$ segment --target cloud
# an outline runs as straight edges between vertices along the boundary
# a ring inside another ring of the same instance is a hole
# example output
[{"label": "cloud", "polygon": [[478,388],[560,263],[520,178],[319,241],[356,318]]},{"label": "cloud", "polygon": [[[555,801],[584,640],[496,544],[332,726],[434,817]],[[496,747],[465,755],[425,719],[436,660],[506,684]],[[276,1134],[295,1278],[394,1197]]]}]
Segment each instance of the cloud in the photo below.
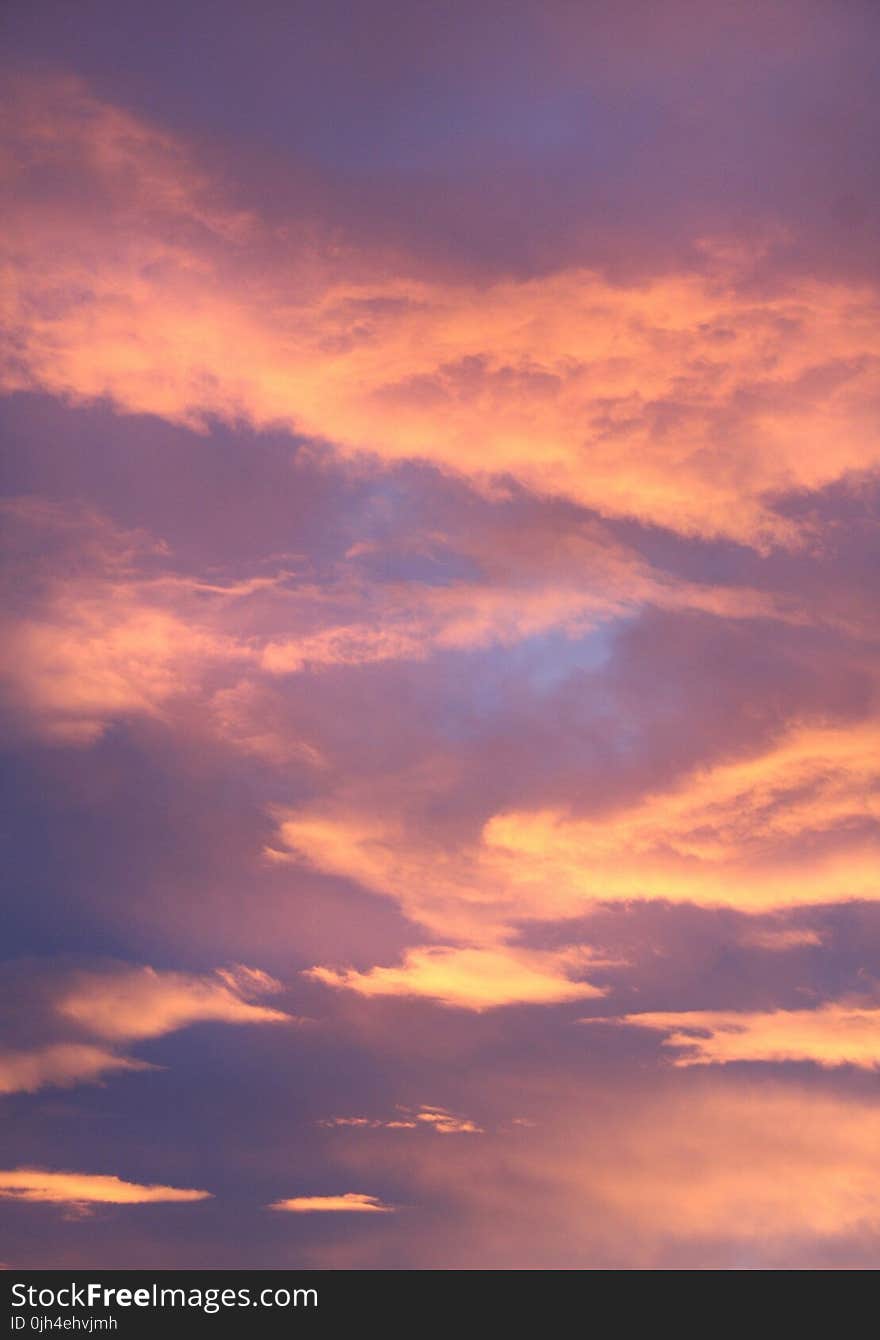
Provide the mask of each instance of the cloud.
[{"label": "cloud", "polygon": [[507,881],[552,882],[559,902],[655,898],[751,911],[879,897],[878,824],[880,817],[880,732],[874,720],[843,726],[793,725],[776,745],[738,760],[701,767],[677,785],[598,818],[575,819],[554,811],[496,815],[483,830],[488,865]]},{"label": "cloud", "polygon": [[823,934],[811,928],[791,928],[770,928],[748,931],[743,938],[743,943],[772,952],[781,952],[791,949],[820,946],[823,942]]},{"label": "cloud", "polygon": [[[509,881],[486,869],[480,849],[460,842],[451,851],[422,833],[412,831],[401,817],[323,806],[279,814],[279,848],[270,848],[270,855],[309,865],[323,873],[343,876],[367,889],[396,898],[409,919],[441,936],[473,941],[495,941],[510,934],[510,921],[517,916],[528,916],[529,906],[525,897],[518,898]],[[443,973],[481,973],[482,959],[463,957],[451,947],[413,951],[417,954],[401,969],[381,970],[375,986],[402,980],[401,974],[424,981]],[[484,964],[491,975],[515,973],[516,952],[490,952]],[[551,968],[550,957],[532,961],[531,969]],[[521,961],[527,976],[531,976],[528,953]],[[347,976],[362,981],[362,975],[354,973]],[[484,987],[489,991],[491,978],[485,978]],[[552,908],[545,904],[541,916]]]},{"label": "cloud", "polygon": [[587,965],[591,961],[587,950],[538,951],[502,946],[496,948],[474,947],[422,946],[407,950],[399,967],[373,967],[365,972],[350,970],[340,972],[326,967],[311,968],[306,975],[331,987],[347,989],[364,996],[423,996],[451,1006],[478,1011],[514,1004],[554,1004],[601,995],[601,990],[587,981],[572,979],[569,974]]},{"label": "cloud", "polygon": [[207,668],[236,652],[196,611],[198,585],[171,579],[161,572],[164,546],[144,534],[115,527],[103,517],[76,504],[64,506],[28,497],[0,502],[4,523],[4,586],[7,598],[2,624],[3,649],[0,655],[0,686],[16,730],[24,723],[37,735],[62,744],[87,746],[99,738],[109,720],[135,716],[157,717],[177,697],[198,687]]},{"label": "cloud", "polygon": [[415,1113],[415,1121],[428,1125],[439,1134],[449,1134],[482,1133],[481,1128],[468,1118],[459,1117],[442,1108],[435,1108],[423,1107]]},{"label": "cloud", "polygon": [[57,1012],[92,1034],[117,1041],[160,1036],[198,1022],[216,1021],[235,1024],[290,1022],[290,1016],[284,1012],[254,1003],[243,997],[251,993],[259,995],[280,990],[280,984],[266,974],[252,969],[224,970],[213,976],[197,976],[172,972],[159,972],[149,966],[95,974],[84,974],[57,1000]]},{"label": "cloud", "polygon": [[0,1095],[21,1092],[30,1093],[46,1087],[63,1087],[99,1080],[103,1075],[119,1071],[139,1071],[153,1069],[148,1063],[119,1055],[108,1049],[94,1045],[74,1043],[60,1043],[28,1051],[3,1050],[0,1054]]},{"label": "cloud", "polygon": [[182,573],[167,545],[141,531],[126,530],[84,507],[22,497],[2,501],[7,608],[1,621],[0,688],[12,729],[65,745],[93,745],[112,721],[147,718],[209,731],[224,744],[278,766],[324,767],[320,749],[285,730],[276,691],[290,675],[399,661],[420,661],[441,653],[508,646],[555,631],[573,640],[648,605],[666,609],[696,609],[735,619],[769,618],[798,623],[812,617],[796,602],[752,589],[701,584],[658,571],[600,525],[583,525],[575,536],[519,540],[520,554],[503,534],[458,536],[455,556],[473,567],[472,576],[436,585],[413,579],[383,580],[369,573],[367,552],[356,548],[318,578],[300,563],[301,572],[284,566],[232,579]]},{"label": "cloud", "polygon": [[[594,1185],[602,1202],[640,1228],[685,1238],[726,1237],[760,1248],[767,1238],[841,1235],[880,1224],[880,1199],[876,1190],[878,1114],[877,1105],[817,1094],[804,1089],[734,1090],[686,1101],[672,1099],[625,1126],[621,1144],[634,1160],[628,1170],[622,1161],[596,1169]],[[650,1117],[659,1123],[649,1130]]]},{"label": "cloud", "polygon": [[633,518],[689,535],[727,536],[761,548],[795,542],[799,528],[775,506],[781,494],[814,490],[880,463],[873,411],[880,336],[872,289],[808,279],[765,293],[737,285],[736,249],[705,247],[703,272],[668,273],[624,288],[583,269],[485,283],[437,278],[405,258],[319,243],[316,233],[287,232],[221,202],[222,193],[175,138],[95,98],[82,84],[69,80],[15,83],[7,113],[7,250],[12,273],[3,316],[15,339],[3,373],[7,390],[37,388],[75,402],[107,398],[121,410],[199,426],[212,417],[264,427],[280,424],[350,456],[368,454],[381,463],[425,459],[484,488],[506,475],[541,496],[560,495],[607,515]]},{"label": "cloud", "polygon": [[390,1118],[375,1118],[344,1116],[321,1119],[318,1124],[323,1127],[334,1128],[407,1129],[430,1129],[439,1134],[484,1134],[483,1129],[470,1119],[450,1112],[445,1108],[423,1105],[416,1108],[402,1106],[397,1109],[400,1115]]},{"label": "cloud", "polygon": [[[743,1083],[703,1073],[674,1074],[675,1084],[610,1084],[598,1075],[580,1085],[556,1072],[541,1082],[510,1076],[541,1110],[541,1126],[474,1141],[422,1141],[410,1155],[407,1197],[422,1208],[426,1225],[417,1236],[401,1224],[390,1249],[398,1268],[463,1268],[476,1259],[486,1268],[598,1268],[765,1267],[860,1260],[861,1245],[880,1229],[880,1108],[873,1099],[819,1092],[802,1084]],[[398,1142],[347,1141],[337,1146],[337,1157],[353,1175],[400,1175]],[[347,1264],[369,1269],[389,1260],[389,1244],[365,1244]]]},{"label": "cloud", "polygon": [[651,1012],[627,1015],[611,1022],[667,1033],[662,1046],[679,1051],[673,1064],[683,1067],[748,1061],[774,1063],[808,1061],[825,1068],[849,1065],[869,1070],[880,1068],[880,1008],[830,1003],[814,1009],[796,1010],[779,1009],[765,1012],[711,1011]]},{"label": "cloud", "polygon": [[165,702],[191,684],[184,667],[206,648],[179,620],[160,611],[126,601],[124,593],[109,605],[67,607],[63,623],[27,620],[13,627],[3,657],[3,671],[14,704],[52,741],[64,744],[91,744],[101,736],[108,720],[135,715],[155,715]]},{"label": "cloud", "polygon": [[[572,921],[607,904],[657,900],[757,914],[799,907],[879,898],[880,739],[873,716],[840,722],[796,716],[768,737],[727,743],[720,757],[673,771],[649,789],[640,781],[637,762],[624,787],[609,787],[607,798],[595,787],[591,814],[579,816],[560,809],[501,810],[490,816],[475,836],[466,828],[448,836],[424,821],[422,811],[446,793],[455,770],[432,781],[425,771],[413,785],[398,777],[374,798],[350,785],[342,798],[279,813],[278,843],[269,850],[275,861],[291,860],[392,898],[415,925],[427,929],[439,943],[411,947],[398,964],[348,970],[321,963],[310,972],[317,981],[366,996],[403,995],[424,996],[474,1009],[514,1003],[556,1003],[597,992],[591,983],[578,980],[577,967],[601,966],[606,961],[584,949],[534,950],[516,944],[529,922]],[[818,931],[757,928],[758,946],[775,950],[819,943]],[[416,800],[417,784],[424,786],[427,802]]]},{"label": "cloud", "polygon": [[[112,1080],[119,1140],[156,1132],[149,1105],[183,1083],[166,1132],[179,1170],[203,1136],[206,1091],[229,1075],[186,1064],[207,1037],[243,1056],[258,1025],[279,1103],[225,1093],[256,1113],[256,1137],[218,1151],[239,1191],[253,1173],[277,1193],[375,1185],[377,1195],[293,1196],[278,1209],[386,1212],[363,1237],[423,1263],[589,1265],[711,1260],[745,1260],[807,1240],[877,1235],[878,1113],[859,1075],[770,1069],[794,1061],[875,1069],[873,1008],[842,994],[868,972],[877,919],[880,780],[873,536],[880,356],[876,265],[846,210],[865,210],[864,79],[839,99],[843,47],[869,50],[856,21],[805,66],[795,3],[766,28],[751,1],[705,43],[712,24],[645,19],[657,47],[631,42],[634,17],[571,24],[550,5],[559,56],[510,120],[530,46],[520,38],[488,72],[499,25],[479,16],[480,58],[453,24],[442,60],[469,72],[448,97],[480,130],[464,150],[419,77],[421,117],[389,116],[387,97],[324,137],[284,116],[272,80],[201,145],[184,131],[207,86],[149,63],[123,96],[177,129],[112,105],[76,79],[33,76],[11,83],[0,138],[0,185],[6,189],[3,383],[14,423],[11,486],[44,492],[3,505],[2,724],[23,748],[13,796],[20,943],[122,944],[135,963],[19,965],[0,1090],[23,1093]],[[231,1251],[279,1261],[311,1223],[262,1213],[262,1242],[213,1221],[180,1248],[215,1264]],[[328,1014],[320,1039],[289,1027],[288,998],[259,968],[206,970],[230,955],[308,970],[298,989]],[[308,142],[361,197],[346,220],[295,187],[297,148]],[[10,1102],[29,1158],[74,1109],[103,1110],[101,1094]],[[356,111],[421,34],[418,18],[361,79],[328,81]],[[78,1249],[165,1260],[174,1243],[152,1234]],[[770,157],[810,141],[776,196],[758,138],[772,121]],[[421,224],[412,254],[395,219],[445,192],[453,203]],[[751,66],[764,104],[743,129],[728,113]],[[572,1018],[608,1008],[607,982],[619,987],[613,1028],[570,1030]],[[105,91],[118,79],[86,33],[80,53]],[[620,231],[616,270],[592,225],[604,210]],[[253,23],[229,19],[242,41],[219,47],[246,68]],[[846,123],[853,157],[840,176],[806,161],[836,158]],[[371,135],[382,159],[366,186],[360,170]],[[841,997],[818,1010],[770,1010],[766,1002],[810,1002]],[[803,130],[825,104],[838,106],[817,137]],[[146,1080],[140,1055],[181,1068]],[[271,136],[285,144],[288,166],[264,158]],[[410,1232],[390,1201],[420,1206]],[[77,1155],[74,1166],[143,1167]],[[819,229],[827,254],[797,252]],[[478,234],[492,259],[467,266]]]},{"label": "cloud", "polygon": [[182,1189],[159,1185],[142,1185],[125,1181],[115,1176],[97,1175],[72,1172],[55,1172],[29,1168],[0,1171],[0,1197],[13,1200],[71,1205],[84,1205],[94,1203],[117,1204],[137,1204],[167,1202],[190,1202],[208,1199],[212,1193],[200,1190]]},{"label": "cloud", "polygon": [[136,1040],[163,1036],[199,1022],[236,1024],[293,1023],[292,1015],[256,1002],[282,988],[265,972],[239,965],[202,975],[156,970],[151,967],[116,964],[88,970],[57,968],[48,960],[39,967],[32,965],[30,976],[32,997],[22,996],[20,1007],[26,1033],[48,1035],[49,1041],[0,1052],[0,1093],[34,1092],[47,1087],[64,1087],[97,1082],[106,1074],[153,1070],[156,1066],[124,1054],[118,1048]]},{"label": "cloud", "polygon": [[520,988],[523,1000],[572,1000],[582,987],[569,981],[570,961],[508,949],[480,949],[510,940],[525,922],[575,919],[602,903],[660,900],[758,913],[804,905],[878,899],[878,820],[880,816],[880,736],[873,718],[836,725],[793,721],[772,740],[757,741],[734,757],[691,767],[635,800],[624,794],[585,817],[550,809],[500,811],[486,821],[476,841],[466,834],[450,843],[434,835],[407,812],[407,798],[396,791],[384,796],[385,812],[325,804],[281,813],[275,859],[292,859],[395,899],[408,918],[440,938],[474,945],[473,953],[443,947],[412,950],[400,967],[357,972],[315,971],[320,980],[369,994],[434,994],[474,1001],[493,995],[506,1004]]},{"label": "cloud", "polygon": [[360,1193],[346,1193],[341,1195],[295,1197],[274,1202],[268,1208],[279,1211],[298,1213],[327,1212],[383,1213],[392,1213],[395,1207],[384,1203],[376,1196]]}]

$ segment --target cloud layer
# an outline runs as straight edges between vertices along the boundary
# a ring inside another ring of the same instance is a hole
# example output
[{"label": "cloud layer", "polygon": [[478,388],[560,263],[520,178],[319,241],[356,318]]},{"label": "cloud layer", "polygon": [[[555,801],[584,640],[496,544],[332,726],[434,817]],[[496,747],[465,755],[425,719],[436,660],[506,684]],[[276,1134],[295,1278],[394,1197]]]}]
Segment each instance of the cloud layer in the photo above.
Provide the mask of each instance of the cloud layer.
[{"label": "cloud layer", "polygon": [[[7,390],[37,388],[80,401],[107,398],[124,410],[202,426],[212,417],[288,427],[302,435],[387,461],[428,460],[486,486],[493,477],[510,476],[539,494],[564,496],[606,515],[632,517],[689,535],[726,536],[760,547],[796,542],[799,528],[775,507],[779,496],[822,488],[880,462],[874,419],[880,337],[871,289],[813,279],[760,291],[738,289],[738,277],[755,259],[739,246],[705,241],[706,272],[664,276],[622,288],[580,268],[537,279],[484,283],[440,282],[400,257],[391,276],[386,255],[322,246],[266,226],[255,213],[229,206],[185,143],[99,100],[79,82],[13,84],[7,115],[8,258],[14,267],[4,315],[15,338],[4,376]],[[70,170],[81,175],[82,191],[70,195]]]},{"label": "cloud layer", "polygon": [[813,1268],[875,1266],[878,1249],[876,962],[880,951],[879,256],[875,6],[821,0],[585,3],[375,4],[132,6],[81,0],[74,25],[61,0],[11,1],[0,136],[3,477],[0,487],[0,775],[7,898],[0,983],[0,1083],[7,1167],[0,1193],[0,1258],[22,1268]]}]

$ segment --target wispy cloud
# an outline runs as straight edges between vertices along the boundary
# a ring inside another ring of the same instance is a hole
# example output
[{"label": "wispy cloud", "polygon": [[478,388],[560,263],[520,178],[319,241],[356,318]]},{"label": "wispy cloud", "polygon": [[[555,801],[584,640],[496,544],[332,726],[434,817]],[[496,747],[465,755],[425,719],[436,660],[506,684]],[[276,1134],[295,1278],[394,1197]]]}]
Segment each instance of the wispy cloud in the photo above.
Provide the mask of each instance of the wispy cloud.
[{"label": "wispy cloud", "polygon": [[214,976],[197,976],[171,972],[158,972],[148,966],[97,974],[84,974],[58,999],[57,1012],[89,1032],[108,1039],[123,1040],[160,1036],[198,1022],[216,1021],[235,1024],[291,1022],[288,1014],[254,1002],[246,997],[252,993],[258,996],[280,990],[280,985],[266,974],[247,968],[220,971]]},{"label": "wispy cloud", "polygon": [[13,1200],[71,1205],[101,1204],[142,1204],[164,1202],[191,1202],[205,1200],[211,1196],[211,1192],[158,1185],[142,1185],[122,1180],[118,1176],[59,1171],[48,1171],[31,1168],[19,1168],[0,1172],[0,1197]]},{"label": "wispy cloud", "polygon": [[483,947],[424,946],[407,950],[401,966],[373,967],[364,973],[354,970],[338,971],[325,967],[311,968],[307,975],[329,986],[347,989],[364,996],[424,996],[450,1006],[478,1011],[514,1004],[554,1004],[602,995],[602,990],[586,980],[569,975],[589,967],[590,955],[588,950],[537,951],[504,946],[495,948]]},{"label": "wispy cloud", "polygon": [[0,1054],[0,1093],[34,1092],[45,1087],[62,1087],[97,1081],[107,1073],[148,1070],[152,1068],[148,1063],[124,1056],[104,1047],[81,1043],[58,1043],[28,1051],[3,1050]]},{"label": "wispy cloud", "polygon": [[19,498],[0,501],[5,524],[5,579],[9,600],[1,623],[0,692],[17,728],[65,745],[93,745],[111,722],[142,718],[180,722],[187,709],[225,743],[282,765],[294,760],[321,766],[320,750],[280,729],[267,707],[274,689],[292,675],[426,659],[445,653],[511,646],[554,631],[574,641],[644,607],[699,611],[735,619],[764,618],[799,624],[819,617],[790,598],[739,586],[716,587],[657,570],[597,522],[552,545],[559,553],[523,550],[515,563],[509,551],[499,565],[499,549],[511,546],[506,536],[461,536],[453,553],[474,566],[472,575],[434,586],[417,579],[372,579],[357,548],[320,576],[283,567],[234,580],[181,573],[167,544],[139,531],[124,530],[90,509]]},{"label": "wispy cloud", "polygon": [[749,930],[743,937],[743,943],[772,952],[783,952],[790,949],[817,947],[823,943],[823,935],[821,931],[812,928],[784,927],[767,927],[765,928]]},{"label": "wispy cloud", "polygon": [[294,1197],[280,1200],[271,1204],[268,1208],[278,1211],[297,1213],[330,1212],[357,1213],[391,1213],[396,1207],[384,1203],[376,1196],[360,1193],[346,1193],[341,1195],[313,1196]]},{"label": "wispy cloud", "polygon": [[33,1092],[46,1087],[68,1087],[82,1083],[93,1083],[115,1072],[149,1071],[154,1065],[121,1053],[120,1046],[140,1039],[160,1037],[196,1023],[258,1024],[295,1022],[289,1014],[256,1002],[262,997],[280,991],[280,984],[260,970],[238,965],[205,975],[158,971],[150,967],[114,964],[97,969],[72,971],[63,966],[54,977],[51,960],[43,965],[46,999],[33,1025],[58,1039],[36,1047],[0,1051],[0,1093]]},{"label": "wispy cloud", "polygon": [[439,1134],[484,1134],[483,1129],[469,1118],[458,1115],[442,1107],[422,1105],[418,1107],[399,1106],[396,1116],[383,1118],[372,1118],[361,1116],[340,1116],[321,1119],[317,1125],[329,1128],[359,1128],[401,1130],[429,1129]]},{"label": "wispy cloud", "polygon": [[664,1033],[663,1046],[676,1051],[675,1066],[722,1065],[734,1062],[812,1062],[826,1069],[847,1065],[869,1070],[880,1069],[880,1007],[832,1002],[813,1009],[748,1012],[702,1010],[629,1014],[613,1022]]}]

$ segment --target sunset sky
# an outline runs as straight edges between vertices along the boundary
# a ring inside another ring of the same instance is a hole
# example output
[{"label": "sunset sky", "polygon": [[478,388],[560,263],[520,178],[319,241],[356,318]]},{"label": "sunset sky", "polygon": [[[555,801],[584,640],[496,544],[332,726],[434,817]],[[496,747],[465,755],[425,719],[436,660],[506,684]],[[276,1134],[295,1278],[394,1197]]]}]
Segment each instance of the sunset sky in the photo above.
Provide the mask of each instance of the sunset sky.
[{"label": "sunset sky", "polygon": [[2,22],[2,604],[0,650],[5,906],[0,987],[0,1262],[16,1267],[692,1268],[875,1267],[880,1263],[880,90],[880,6],[868,0],[99,0],[7,0]]}]

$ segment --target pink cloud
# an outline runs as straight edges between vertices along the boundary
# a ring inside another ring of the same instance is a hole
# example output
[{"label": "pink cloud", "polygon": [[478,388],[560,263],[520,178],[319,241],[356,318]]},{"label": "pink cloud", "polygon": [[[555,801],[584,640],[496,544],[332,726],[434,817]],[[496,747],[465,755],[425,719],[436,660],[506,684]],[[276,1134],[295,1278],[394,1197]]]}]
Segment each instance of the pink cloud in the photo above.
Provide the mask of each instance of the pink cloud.
[{"label": "pink cloud", "polygon": [[[221,204],[222,193],[175,138],[97,100],[82,85],[69,81],[16,86],[7,119],[9,211],[6,234],[12,278],[4,316],[16,335],[16,358],[5,367],[6,389],[33,388],[80,402],[108,397],[119,409],[198,426],[211,416],[263,426],[282,424],[351,456],[366,453],[378,461],[428,460],[485,488],[500,476],[513,477],[540,496],[561,495],[609,516],[632,517],[688,535],[727,536],[761,548],[798,540],[798,528],[775,508],[778,494],[817,489],[880,463],[873,411],[880,344],[874,293],[866,287],[810,280],[768,294],[738,291],[736,254],[707,247],[710,274],[672,273],[628,287],[614,286],[585,269],[481,285],[432,277],[401,256],[390,275],[386,256],[292,244],[255,216]],[[82,183],[76,195],[52,199],[45,182],[61,164]],[[28,176],[37,167],[39,195]]]},{"label": "pink cloud", "polygon": [[[394,1259],[410,1268],[461,1269],[477,1259],[484,1268],[651,1268],[773,1266],[860,1259],[858,1244],[873,1236],[880,1220],[877,1171],[880,1108],[869,1098],[818,1092],[804,1085],[722,1083],[703,1074],[676,1075],[677,1084],[608,1085],[607,1079],[578,1085],[556,1073],[524,1085],[533,1102],[541,1104],[542,1125],[493,1139],[418,1142],[418,1158],[411,1154],[409,1196],[422,1207],[424,1226],[415,1236],[408,1225],[391,1225]],[[399,1168],[397,1142],[341,1141],[336,1155],[353,1177],[378,1169],[392,1176]],[[344,1263],[357,1268],[375,1268],[388,1258],[389,1244],[354,1244]],[[326,1259],[317,1249],[313,1263]]]},{"label": "pink cloud", "polygon": [[280,1200],[271,1204],[268,1208],[275,1210],[296,1213],[330,1212],[355,1213],[391,1213],[395,1207],[383,1203],[378,1197],[361,1193],[346,1193],[341,1195],[313,1196],[294,1197]]},{"label": "pink cloud", "polygon": [[154,1068],[148,1063],[119,1055],[105,1047],[80,1043],[57,1043],[43,1047],[20,1051],[5,1050],[0,1053],[0,1093],[30,1093],[46,1087],[66,1087],[81,1083],[96,1082],[105,1075],[119,1072],[148,1070]]},{"label": "pink cloud", "polygon": [[238,965],[205,975],[156,970],[147,966],[117,965],[98,970],[78,971],[56,967],[48,959],[41,970],[31,972],[35,985],[42,978],[44,1001],[24,1007],[34,1031],[50,1034],[49,1042],[0,1052],[0,1093],[31,1093],[48,1087],[65,1087],[99,1082],[107,1075],[154,1070],[156,1066],[124,1054],[117,1048],[136,1040],[160,1037],[199,1022],[235,1024],[296,1023],[291,1015],[258,1002],[280,990],[280,984],[262,971]]}]

